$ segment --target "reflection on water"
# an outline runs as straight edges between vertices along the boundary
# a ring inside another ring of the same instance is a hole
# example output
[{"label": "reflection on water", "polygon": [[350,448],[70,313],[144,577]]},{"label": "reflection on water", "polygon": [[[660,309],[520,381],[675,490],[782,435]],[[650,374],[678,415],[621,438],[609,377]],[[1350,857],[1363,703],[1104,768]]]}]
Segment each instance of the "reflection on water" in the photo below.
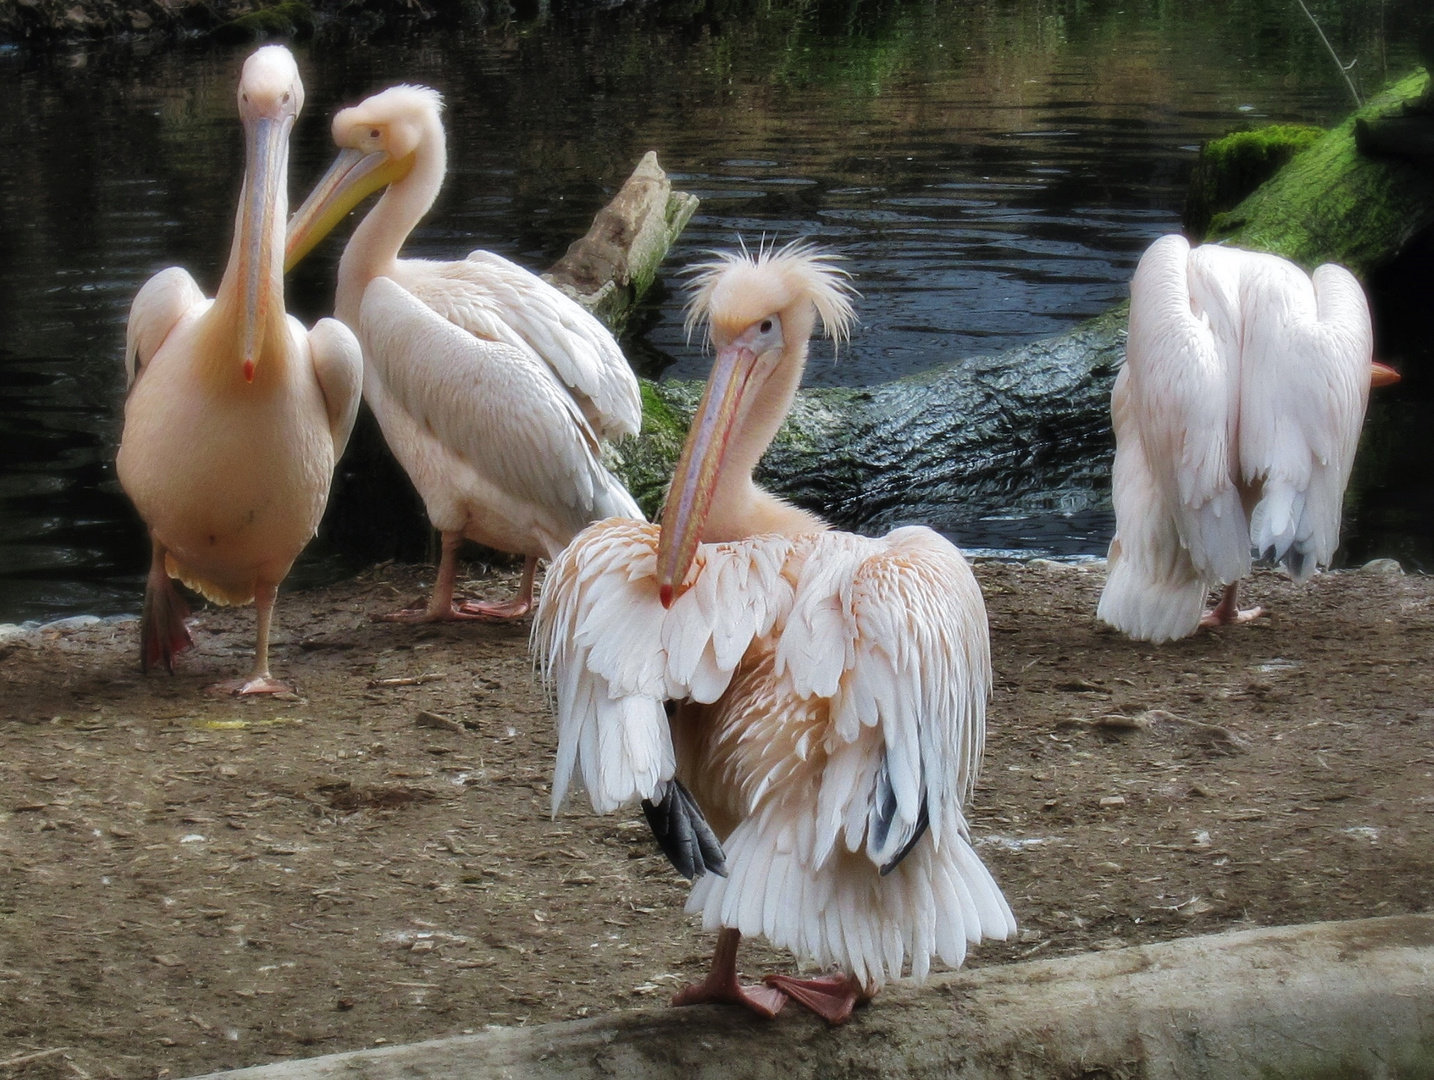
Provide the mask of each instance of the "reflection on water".
[{"label": "reflection on water", "polygon": [[[1283,0],[1192,0],[1188,3],[1020,0],[986,3],[796,3],[780,9],[718,0],[373,41],[296,47],[308,90],[306,112],[295,131],[291,169],[297,197],[331,158],[327,121],[335,108],[396,80],[427,82],[446,94],[450,137],[450,181],[408,252],[449,258],[481,245],[539,269],[555,260],[648,148],[704,204],[670,260],[674,271],[736,238],[815,236],[844,252],[862,293],[860,329],[838,365],[818,349],[808,382],[857,384],[880,381],[1057,332],[1122,300],[1137,255],[1154,236],[1177,227],[1188,169],[1199,142],[1247,122],[1338,120],[1349,104],[1323,48]],[[0,619],[135,608],[147,559],[144,531],[116,486],[112,464],[120,417],[123,322],[132,293],[156,268],[180,263],[212,290],[226,254],[243,155],[232,95],[245,50],[141,45],[96,46],[62,55],[0,54],[0,361]],[[1368,87],[1411,66],[1406,28],[1420,0],[1327,2],[1315,8]],[[1098,493],[1042,518],[964,524],[958,505],[939,525],[976,548],[1101,551],[1111,527]],[[645,373],[697,377],[705,362],[683,339],[677,278],[671,273],[623,343]],[[289,306],[307,321],[328,310],[339,244],[328,242],[291,278]],[[336,499],[413,507],[403,481],[367,459],[346,461]],[[387,553],[349,526],[303,560],[309,575],[333,573],[343,558]],[[1353,531],[1368,552],[1394,545],[1406,557],[1429,561],[1429,534],[1395,540],[1360,520]]]}]

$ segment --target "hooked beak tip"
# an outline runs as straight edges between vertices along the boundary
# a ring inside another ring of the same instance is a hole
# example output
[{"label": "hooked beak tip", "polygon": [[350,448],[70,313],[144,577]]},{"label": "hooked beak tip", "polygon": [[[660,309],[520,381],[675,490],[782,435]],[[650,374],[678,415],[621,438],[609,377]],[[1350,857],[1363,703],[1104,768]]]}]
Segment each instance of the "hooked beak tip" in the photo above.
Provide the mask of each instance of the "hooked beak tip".
[{"label": "hooked beak tip", "polygon": [[1398,371],[1388,365],[1376,361],[1372,363],[1371,385],[1376,388],[1395,384],[1401,381],[1402,376]]},{"label": "hooked beak tip", "polygon": [[253,359],[246,359],[243,363],[243,373],[246,383],[253,383],[255,365]]},{"label": "hooked beak tip", "polygon": [[659,591],[659,599],[661,604],[664,609],[670,609],[674,599],[674,590],[672,585],[665,584],[660,586]]}]

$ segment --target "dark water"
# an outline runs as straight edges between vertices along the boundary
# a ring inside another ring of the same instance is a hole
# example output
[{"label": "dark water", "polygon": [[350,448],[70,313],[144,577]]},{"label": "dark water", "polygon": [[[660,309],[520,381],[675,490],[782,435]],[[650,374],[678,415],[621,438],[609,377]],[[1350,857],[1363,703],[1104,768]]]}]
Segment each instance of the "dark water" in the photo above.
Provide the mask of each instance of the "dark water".
[{"label": "dark water", "polygon": [[[810,383],[872,383],[1058,332],[1122,299],[1138,254],[1156,236],[1175,229],[1197,144],[1246,123],[1338,121],[1350,106],[1343,83],[1297,7],[1282,0],[1088,2],[727,4],[715,2],[549,15],[499,26],[401,30],[365,42],[328,38],[295,47],[309,96],[292,144],[291,189],[297,199],[332,157],[327,122],[334,109],[394,81],[427,82],[445,93],[450,141],[449,183],[408,252],[452,258],[480,245],[539,269],[556,260],[649,147],[703,206],[671,256],[669,273],[623,343],[644,373],[697,377],[704,363],[682,337],[679,268],[738,238],[814,236],[844,252],[862,293],[860,330],[838,364],[819,350]],[[123,325],[131,295],[159,267],[184,264],[211,291],[226,256],[243,155],[233,89],[246,49],[119,42],[42,54],[0,49],[0,620],[135,609],[148,545],[114,478],[112,463],[121,414]],[[1429,384],[1417,377],[1376,403],[1348,530],[1350,560],[1392,553],[1412,566],[1434,566],[1430,475]],[[1052,513],[1004,521],[965,522],[957,505],[939,524],[969,548],[1102,553],[1113,524],[1100,491],[1057,497]],[[1367,91],[1413,66],[1409,43],[1423,0],[1328,2],[1313,6]],[[336,495],[344,520],[371,520],[386,498],[413,515],[402,482],[350,460]],[[384,553],[350,527],[326,531],[295,574],[312,581]],[[339,244],[328,242],[290,280],[289,307],[307,321],[327,311]],[[1427,325],[1389,323],[1385,351],[1400,360],[1430,338]],[[1408,272],[1387,283],[1392,296],[1407,288]],[[1393,300],[1392,311],[1429,307]]]}]

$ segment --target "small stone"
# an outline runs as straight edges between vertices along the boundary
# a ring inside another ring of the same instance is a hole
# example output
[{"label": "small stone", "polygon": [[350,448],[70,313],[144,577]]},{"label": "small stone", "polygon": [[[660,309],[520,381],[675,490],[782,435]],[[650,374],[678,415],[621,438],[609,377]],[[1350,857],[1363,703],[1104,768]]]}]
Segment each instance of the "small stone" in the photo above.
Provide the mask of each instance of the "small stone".
[{"label": "small stone", "polygon": [[1364,564],[1359,568],[1364,572],[1389,576],[1401,576],[1405,573],[1398,560],[1391,558],[1378,558]]},{"label": "small stone", "polygon": [[1117,809],[1126,807],[1126,800],[1124,796],[1117,795],[1115,796],[1107,796],[1100,799],[1099,806],[1103,809]]}]

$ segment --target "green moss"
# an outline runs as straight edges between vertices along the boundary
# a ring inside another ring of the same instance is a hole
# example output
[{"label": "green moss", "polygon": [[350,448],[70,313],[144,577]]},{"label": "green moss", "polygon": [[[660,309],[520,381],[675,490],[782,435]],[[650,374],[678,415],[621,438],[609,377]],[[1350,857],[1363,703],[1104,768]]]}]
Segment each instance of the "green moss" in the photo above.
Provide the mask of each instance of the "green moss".
[{"label": "green moss", "polygon": [[224,42],[241,43],[276,38],[304,38],[312,35],[315,23],[312,9],[302,0],[283,0],[278,4],[260,9],[220,25],[213,33],[214,38]]},{"label": "green moss", "polygon": [[1298,155],[1326,135],[1325,129],[1303,125],[1272,125],[1252,131],[1236,132],[1203,145],[1191,176],[1183,223],[1188,233],[1195,237],[1203,237],[1214,215],[1234,207]]},{"label": "green moss", "polygon": [[639,379],[643,413],[641,434],[635,439],[626,441],[614,449],[612,466],[649,519],[656,517],[666,496],[667,488],[687,434],[688,424],[701,393],[702,383],[658,383],[646,379]]},{"label": "green moss", "polygon": [[1374,118],[1420,96],[1429,78],[1421,72],[1402,79],[1317,142],[1232,210],[1214,216],[1207,237],[1281,255],[1309,269],[1324,261],[1340,262],[1359,275],[1401,251],[1411,238],[1434,221],[1434,191],[1423,171],[1412,163],[1365,157],[1355,149],[1355,120]]}]

